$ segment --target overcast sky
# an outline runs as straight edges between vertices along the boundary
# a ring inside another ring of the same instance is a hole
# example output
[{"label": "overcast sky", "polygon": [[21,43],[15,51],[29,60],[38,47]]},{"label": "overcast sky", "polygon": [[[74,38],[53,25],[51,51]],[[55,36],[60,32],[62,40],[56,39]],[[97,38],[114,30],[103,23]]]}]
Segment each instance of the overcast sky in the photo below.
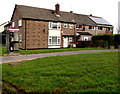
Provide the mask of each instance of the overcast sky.
[{"label": "overcast sky", "polygon": [[1,0],[0,3],[0,24],[1,24],[7,21],[10,21],[15,5],[16,4],[31,6],[50,9],[55,9],[55,4],[58,3],[60,4],[60,10],[63,11],[68,11],[66,12],[73,11],[75,13],[84,14],[88,15],[91,14],[95,16],[99,16],[105,19],[109,22],[116,28],[117,28],[118,22],[118,3],[120,0]]}]

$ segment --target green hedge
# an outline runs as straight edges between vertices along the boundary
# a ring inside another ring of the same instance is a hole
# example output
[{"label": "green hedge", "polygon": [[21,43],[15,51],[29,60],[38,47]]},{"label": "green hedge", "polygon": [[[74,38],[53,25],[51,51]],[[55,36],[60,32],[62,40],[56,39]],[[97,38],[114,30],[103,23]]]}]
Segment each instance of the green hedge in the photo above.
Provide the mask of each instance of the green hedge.
[{"label": "green hedge", "polygon": [[120,34],[116,34],[114,37],[114,42],[118,43],[119,46],[120,44]]},{"label": "green hedge", "polygon": [[99,46],[105,48],[107,48],[111,45],[120,45],[120,34],[112,35],[114,34],[105,34],[103,35],[95,35],[92,37],[93,45],[93,46],[97,46],[98,47]]}]

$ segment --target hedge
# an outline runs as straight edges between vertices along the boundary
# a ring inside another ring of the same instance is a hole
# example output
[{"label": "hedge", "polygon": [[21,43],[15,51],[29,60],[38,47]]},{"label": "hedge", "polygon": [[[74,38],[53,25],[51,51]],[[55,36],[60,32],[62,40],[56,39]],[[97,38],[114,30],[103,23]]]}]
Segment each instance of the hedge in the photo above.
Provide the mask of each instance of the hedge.
[{"label": "hedge", "polygon": [[116,34],[114,37],[114,42],[119,44],[117,45],[120,45],[120,34]]},{"label": "hedge", "polygon": [[94,46],[98,46],[96,47],[100,46],[101,48],[101,46],[105,48],[110,46],[111,45],[116,45],[116,46],[120,45],[120,34],[112,35],[114,34],[105,34],[103,35],[95,35],[92,37],[93,45]]}]

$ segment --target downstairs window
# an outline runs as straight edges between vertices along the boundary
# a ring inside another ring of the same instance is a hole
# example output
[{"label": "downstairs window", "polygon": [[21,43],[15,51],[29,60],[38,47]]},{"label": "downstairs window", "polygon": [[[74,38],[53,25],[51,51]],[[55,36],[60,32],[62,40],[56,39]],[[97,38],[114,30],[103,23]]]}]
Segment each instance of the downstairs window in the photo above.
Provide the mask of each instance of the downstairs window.
[{"label": "downstairs window", "polygon": [[52,45],[60,45],[60,37],[58,36],[49,36],[49,43],[47,44]]}]

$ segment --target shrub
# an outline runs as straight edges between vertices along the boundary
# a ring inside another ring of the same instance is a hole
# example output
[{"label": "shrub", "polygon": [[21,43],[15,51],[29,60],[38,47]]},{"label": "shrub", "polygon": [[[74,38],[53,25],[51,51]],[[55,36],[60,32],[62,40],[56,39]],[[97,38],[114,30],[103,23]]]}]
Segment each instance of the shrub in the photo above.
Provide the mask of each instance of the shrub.
[{"label": "shrub", "polygon": [[116,34],[114,37],[114,42],[118,44],[119,46],[120,44],[120,34]]},{"label": "shrub", "polygon": [[107,47],[108,49],[109,45],[114,45],[114,35],[112,34],[105,34],[103,35],[96,35],[92,37],[93,44],[98,46],[106,48]]}]

